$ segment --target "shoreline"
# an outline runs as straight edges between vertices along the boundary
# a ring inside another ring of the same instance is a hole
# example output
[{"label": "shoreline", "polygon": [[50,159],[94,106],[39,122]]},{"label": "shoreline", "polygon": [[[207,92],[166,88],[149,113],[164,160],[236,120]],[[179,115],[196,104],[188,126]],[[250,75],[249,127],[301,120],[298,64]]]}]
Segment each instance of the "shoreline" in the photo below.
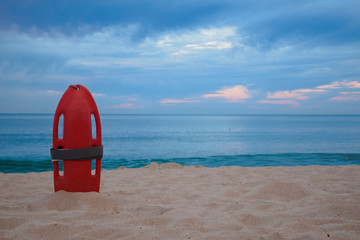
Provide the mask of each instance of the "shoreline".
[{"label": "shoreline", "polygon": [[[342,153],[264,153],[252,154],[230,155],[205,156],[201,157],[185,157],[163,158],[148,158],[130,159],[122,158],[120,159],[108,157],[106,159],[102,159],[102,170],[113,170],[123,166],[127,168],[142,168],[154,162],[161,164],[174,162],[183,166],[194,166],[198,165],[210,168],[215,168],[224,166],[237,167],[286,167],[309,166],[333,166],[360,165],[360,153]],[[40,172],[52,171],[53,167],[50,159],[41,160],[43,159],[0,159],[0,172],[7,173],[17,173]]]},{"label": "shoreline", "polygon": [[100,193],[81,193],[53,192],[52,172],[26,173],[0,173],[0,239],[48,239],[52,237],[71,239],[292,239],[357,239],[360,234],[360,165],[328,166],[261,167],[222,167],[210,168],[199,166],[182,166],[175,163],[158,164],[153,163],[142,168],[120,168],[112,170],[102,170]]}]

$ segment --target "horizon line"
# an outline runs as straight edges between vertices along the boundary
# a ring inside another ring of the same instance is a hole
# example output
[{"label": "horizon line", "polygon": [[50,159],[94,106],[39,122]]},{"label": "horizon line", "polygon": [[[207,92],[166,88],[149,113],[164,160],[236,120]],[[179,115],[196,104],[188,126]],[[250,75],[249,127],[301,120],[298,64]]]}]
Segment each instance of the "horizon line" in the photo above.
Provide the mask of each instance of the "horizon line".
[{"label": "horizon line", "polygon": [[[239,113],[98,113],[101,115],[175,115],[173,116],[180,115],[192,115],[196,116],[217,115],[229,115],[236,116],[234,115],[243,116],[254,116],[269,115],[269,116],[273,115],[294,116],[360,116],[360,112],[359,114],[333,114],[329,113],[323,114],[305,113],[300,114],[298,113],[296,114],[288,113]],[[0,115],[53,115],[56,113],[0,113]]]}]

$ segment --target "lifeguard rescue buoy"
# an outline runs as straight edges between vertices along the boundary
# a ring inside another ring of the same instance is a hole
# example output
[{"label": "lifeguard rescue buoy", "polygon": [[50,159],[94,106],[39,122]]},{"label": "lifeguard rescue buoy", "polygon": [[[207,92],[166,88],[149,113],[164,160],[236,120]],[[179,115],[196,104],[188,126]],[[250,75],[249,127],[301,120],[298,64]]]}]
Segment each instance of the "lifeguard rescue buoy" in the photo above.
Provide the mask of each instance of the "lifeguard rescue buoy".
[{"label": "lifeguard rescue buoy", "polygon": [[[101,165],[101,159],[103,155],[103,148],[101,138],[101,126],[99,113],[94,99],[88,89],[81,85],[70,85],[63,95],[59,102],[55,113],[53,127],[53,147],[50,151],[53,164],[54,188],[55,192],[62,190],[70,192],[87,192],[94,191],[99,192],[100,185]],[[95,139],[92,135],[92,131],[91,114],[95,118],[96,132]],[[59,137],[59,120],[62,114],[63,118],[63,132],[62,137]],[[92,160],[96,158],[96,165],[95,174],[92,174]],[[59,174],[59,161],[63,161],[63,175]]]}]

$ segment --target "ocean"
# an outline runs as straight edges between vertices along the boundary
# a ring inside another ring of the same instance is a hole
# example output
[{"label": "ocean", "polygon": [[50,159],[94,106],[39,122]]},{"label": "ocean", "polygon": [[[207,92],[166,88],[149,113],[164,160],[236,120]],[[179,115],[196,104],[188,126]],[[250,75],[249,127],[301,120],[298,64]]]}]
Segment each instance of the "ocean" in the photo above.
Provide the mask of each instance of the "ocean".
[{"label": "ocean", "polygon": [[[360,115],[186,115],[113,115],[102,114],[101,118],[104,155],[102,162],[102,169],[113,169],[123,166],[131,168],[139,168],[154,162],[162,163],[173,162],[183,165],[200,165],[208,167],[231,166],[257,167],[266,166],[340,165],[360,164]],[[13,173],[52,171],[52,166],[49,150],[52,146],[52,136],[53,114],[0,114],[0,172]]]}]

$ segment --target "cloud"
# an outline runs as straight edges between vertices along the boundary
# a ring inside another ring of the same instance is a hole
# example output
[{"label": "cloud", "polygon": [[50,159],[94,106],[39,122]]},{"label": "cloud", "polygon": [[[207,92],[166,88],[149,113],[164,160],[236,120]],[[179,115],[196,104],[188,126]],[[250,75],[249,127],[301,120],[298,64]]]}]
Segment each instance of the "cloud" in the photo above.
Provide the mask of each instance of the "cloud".
[{"label": "cloud", "polygon": [[340,82],[338,81],[336,82],[330,83],[332,84],[318,86],[317,88],[322,89],[331,89],[340,88]]},{"label": "cloud", "polygon": [[299,89],[294,91],[297,91],[295,92],[302,93],[308,93],[319,92],[323,92],[326,90],[318,89]]},{"label": "cloud", "polygon": [[[245,86],[241,85],[237,85],[230,87],[226,87],[221,90],[216,91],[216,93],[204,94],[201,96],[204,98],[220,98],[227,99],[228,102],[239,102],[245,99],[247,99],[251,97],[249,93],[249,91]],[[186,103],[194,103],[201,102],[200,100],[196,99],[187,98],[181,99],[174,99],[169,98],[165,99],[158,101],[163,104]]]},{"label": "cloud", "polygon": [[360,99],[360,92],[340,92],[341,95],[340,96],[336,96],[332,98],[331,99],[331,100],[340,101],[359,101]]},{"label": "cloud", "polygon": [[135,97],[127,97],[127,101],[133,102],[139,100]]},{"label": "cloud", "polygon": [[62,94],[62,92],[54,90],[46,90],[46,94],[47,93],[51,95],[58,95]]},{"label": "cloud", "polygon": [[293,100],[259,100],[258,103],[273,104],[279,104],[290,105],[297,106],[298,104],[299,103]]},{"label": "cloud", "polygon": [[95,97],[106,97],[106,94],[98,93],[92,93],[92,96]]},{"label": "cloud", "polygon": [[[3,1],[1,5],[2,13],[10,13],[0,15],[0,28],[5,28],[12,23],[16,23],[20,28],[29,28],[35,25],[42,30],[50,30],[56,27],[68,35],[81,35],[89,31],[116,23],[121,22],[125,24],[130,24],[137,23],[142,26],[141,31],[135,36],[137,40],[164,29],[181,28],[190,28],[197,25],[203,21],[210,22],[219,14],[223,14],[222,10],[225,4],[221,1],[213,1],[209,2],[197,1],[157,1],[140,0],[136,1],[118,1],[110,0],[105,2],[91,1],[87,1],[85,5],[82,0],[74,0],[68,3],[61,1],[57,1],[50,3],[45,0],[38,0],[24,3],[15,1]],[[58,14],[55,18],[54,11]],[[78,29],[80,25],[81,29]]]},{"label": "cloud", "polygon": [[141,107],[137,106],[133,103],[124,103],[120,104],[109,106],[106,108],[117,109],[130,109],[139,108]]},{"label": "cloud", "polygon": [[183,99],[166,99],[159,101],[160,103],[165,104],[181,103],[191,103],[200,102],[200,100],[195,100],[187,98]]},{"label": "cloud", "polygon": [[360,96],[358,95],[351,95],[349,96],[338,96],[331,98],[331,100],[346,101],[358,101],[360,100]]},{"label": "cloud", "polygon": [[235,85],[237,86],[228,87],[224,88],[221,90],[216,91],[216,93],[210,94],[204,94],[203,97],[206,98],[222,98],[226,99],[230,102],[239,102],[245,99],[247,99],[251,97],[250,93],[249,95],[249,91],[246,86],[240,85]]},{"label": "cloud", "polygon": [[304,100],[308,98],[308,97],[300,93],[295,90],[293,91],[277,91],[273,93],[268,93],[267,99],[293,99]]},{"label": "cloud", "polygon": [[[356,81],[352,81],[344,80],[342,81],[336,81],[326,85],[321,85],[316,87],[312,89],[299,89],[288,91],[290,90],[281,91],[277,91],[272,93],[268,93],[267,99],[290,99],[305,100],[309,98],[309,96],[304,95],[307,93],[316,93],[323,92],[327,91],[331,89],[350,88],[360,88],[360,82]],[[342,97],[338,98],[341,99]]]},{"label": "cloud", "polygon": [[[100,65],[102,66],[122,58],[112,57],[118,54],[131,52],[135,53],[139,52],[138,47],[139,43],[132,41],[132,36],[137,33],[139,26],[135,24],[131,25],[113,25],[101,28],[94,31],[89,31],[85,34],[80,36],[72,35],[66,35],[62,32],[54,28],[52,31],[48,32],[41,31],[35,28],[35,31],[20,31],[16,28],[0,31],[0,50],[2,53],[2,58],[8,58],[9,64],[15,59],[18,64],[23,64],[27,66],[34,66],[34,63],[44,65],[51,65],[55,62],[58,64],[65,64],[69,63],[73,65],[77,63],[82,65],[95,66]],[[29,64],[27,59],[21,60],[25,57],[31,57],[31,64]]]},{"label": "cloud", "polygon": [[[134,36],[140,31],[141,26],[137,24],[112,25],[88,31],[81,35],[67,35],[55,28],[50,32],[45,32],[36,28],[32,31],[21,31],[15,28],[0,32],[0,50],[2,54],[0,61],[0,72],[5,73],[7,69],[17,73],[24,72],[25,78],[29,80],[28,73],[43,73],[43,78],[64,80],[68,79],[66,70],[70,70],[74,74],[74,70],[89,69],[89,76],[94,76],[93,72],[97,73],[96,69],[110,68],[111,72],[107,71],[109,75],[118,69],[130,68],[153,69],[163,69],[179,58],[174,59],[174,56],[195,53],[207,57],[207,51],[219,51],[233,48],[239,44],[239,39],[235,27],[223,26],[225,27],[196,28],[192,30],[184,30],[172,32],[158,32],[139,41],[133,41]],[[76,76],[76,72],[72,78],[83,80],[88,80],[84,72]]]},{"label": "cloud", "polygon": [[360,92],[340,92],[340,94],[360,94]]},{"label": "cloud", "polygon": [[[277,104],[281,104],[298,105],[298,102],[289,99],[307,100],[310,97],[304,94],[311,93],[317,93],[326,92],[330,90],[338,89],[351,88],[360,88],[360,82],[354,81],[342,80],[344,81],[336,81],[326,85],[321,85],[316,87],[312,89],[299,89],[288,91],[290,90],[282,91],[277,91],[272,93],[268,93],[267,99],[287,99],[289,100],[263,100],[257,101],[260,103]],[[360,95],[356,95],[360,92],[340,92],[341,95],[330,98],[330,100],[345,101],[356,101],[360,100]]]},{"label": "cloud", "polygon": [[[319,100],[332,112],[342,111],[342,106],[353,104],[345,102],[335,110],[331,97],[335,100],[354,99],[350,94],[338,93],[359,89],[358,64],[360,51],[358,30],[360,25],[357,9],[358,1],[295,1],[290,3],[259,1],[154,1],[150,2],[112,1],[101,2],[90,1],[85,5],[79,0],[71,1],[70,5],[61,1],[51,2],[40,0],[22,4],[18,1],[6,1],[2,4],[3,12],[12,14],[0,14],[0,81],[2,89],[21,87],[28,89],[44,89],[43,95],[55,102],[57,97],[55,92],[44,92],[48,89],[60,90],[62,84],[79,83],[93,88],[101,104],[115,108],[125,108],[136,107],[139,102],[115,96],[138,96],[143,99],[155,99],[153,103],[146,104],[145,112],[158,112],[159,100],[171,104],[192,102],[185,96],[193,96],[204,103],[206,98],[221,98],[216,100],[231,102],[239,102],[251,97],[247,102],[266,101],[270,104],[289,104],[297,102],[303,106],[310,105]],[[198,104],[182,104],[183,109],[196,109],[212,112],[234,111],[220,105],[211,105]],[[241,89],[229,91],[239,78],[244,79],[241,84],[263,89],[262,97],[256,98],[256,92]],[[30,101],[24,101],[23,111],[29,111],[34,104]],[[163,99],[157,97],[163,93],[168,93]],[[252,112],[248,105],[243,111]],[[2,102],[11,102],[2,96]],[[61,14],[53,15],[55,10]]]},{"label": "cloud", "polygon": [[337,81],[330,83],[332,84],[318,86],[317,88],[322,89],[329,89],[346,88],[360,88],[360,82],[358,81],[352,81],[344,80],[342,81]]},{"label": "cloud", "polygon": [[326,90],[320,89],[296,89],[298,90],[287,91],[289,90],[283,91],[277,91],[273,93],[268,93],[267,99],[293,99],[304,100],[308,99],[308,96],[305,96],[304,93],[322,92]]},{"label": "cloud", "polygon": [[[360,82],[355,80],[349,81],[351,80],[344,80],[342,81],[336,81],[331,83],[331,84],[319,86],[316,88],[327,89],[325,90],[338,89],[351,89],[360,88]],[[343,91],[338,93],[342,95],[340,95],[330,98],[330,100],[337,101],[359,101],[360,99],[360,95],[358,95],[360,92],[351,92]]]},{"label": "cloud", "polygon": [[233,44],[231,42],[217,41],[209,41],[211,42],[207,42],[200,44],[188,44],[185,46],[186,48],[197,49],[221,49],[232,48]]},{"label": "cloud", "polygon": [[[105,108],[112,109],[137,109],[145,107],[141,104],[141,103],[137,97],[129,96],[111,96],[104,94],[96,94],[104,98],[104,102],[105,100],[109,105],[107,106],[105,106]],[[115,101],[118,102],[122,102],[124,103],[110,105],[111,104]]]},{"label": "cloud", "polygon": [[224,26],[226,27],[214,28],[202,28],[191,31],[176,33],[168,34],[159,39],[156,43],[157,46],[167,52],[171,55],[178,55],[194,53],[199,53],[200,51],[211,50],[219,50],[230,49],[239,44],[239,40],[241,39],[236,32],[236,27]]},{"label": "cloud", "polygon": [[360,82],[356,81],[352,81],[348,82],[347,81],[343,81],[342,84],[344,86],[350,88],[360,88]]}]

